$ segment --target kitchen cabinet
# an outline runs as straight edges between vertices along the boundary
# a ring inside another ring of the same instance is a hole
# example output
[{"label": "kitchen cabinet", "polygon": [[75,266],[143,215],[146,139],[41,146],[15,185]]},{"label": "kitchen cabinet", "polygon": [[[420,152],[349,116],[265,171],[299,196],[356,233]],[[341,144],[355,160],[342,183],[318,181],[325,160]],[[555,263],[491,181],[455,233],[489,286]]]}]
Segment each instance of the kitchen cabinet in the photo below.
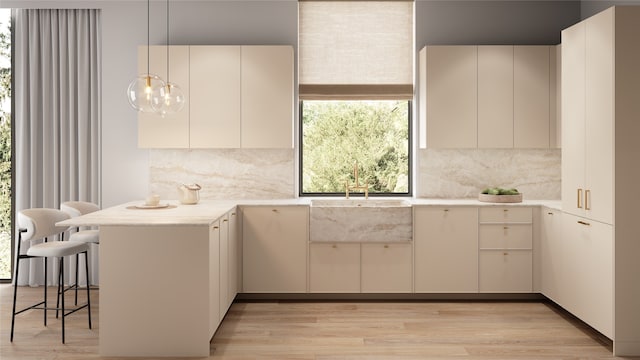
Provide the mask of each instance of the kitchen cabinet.
[{"label": "kitchen cabinet", "polygon": [[188,148],[240,148],[241,118],[240,106],[241,102],[241,46],[189,46],[190,93],[190,106],[189,141]]},{"label": "kitchen cabinet", "polygon": [[310,274],[309,287],[311,293],[360,293],[360,243],[325,243],[315,242],[309,244],[309,270]]},{"label": "kitchen cabinet", "polygon": [[[189,148],[189,132],[190,108],[188,104],[179,112],[162,116],[152,113],[138,112],[138,146],[142,148]],[[170,81],[179,85],[188,103],[190,97],[189,46],[169,46]],[[167,80],[167,46],[150,46],[149,51],[149,72],[159,76],[163,79]],[[138,74],[147,74],[147,46],[139,46],[138,51]]]},{"label": "kitchen cabinet", "polygon": [[[613,339],[613,351],[616,356],[640,356],[640,313],[638,309],[640,286],[637,277],[640,272],[640,263],[637,258],[640,250],[637,234],[637,207],[640,202],[640,193],[634,190],[640,182],[640,171],[637,165],[637,155],[640,150],[637,135],[640,131],[640,104],[636,95],[639,82],[640,44],[637,39],[640,21],[640,8],[633,6],[616,6],[599,13],[567,29],[562,32],[562,114],[563,128],[562,175],[563,223],[576,216],[591,224],[591,232],[605,224],[612,225],[612,269],[607,269],[599,262],[609,260],[606,251],[593,259],[607,276],[612,270],[613,282],[613,323],[615,328],[609,333],[609,320],[591,318],[578,306],[575,314]],[[602,281],[600,277],[589,278],[596,275],[589,271],[581,275],[593,286],[600,286],[594,281]],[[608,287],[602,287],[598,296],[607,296]],[[600,306],[596,313],[609,310]],[[578,231],[577,219],[575,224],[572,233]],[[587,286],[574,281],[573,286]],[[580,268],[572,263],[569,269]],[[599,303],[606,304],[606,299],[600,299]]]},{"label": "kitchen cabinet", "polygon": [[515,145],[513,141],[514,121],[514,50],[512,46],[477,46],[478,89],[477,93],[478,99],[477,118],[478,126],[478,148],[511,148]]},{"label": "kitchen cabinet", "polygon": [[557,74],[554,66],[556,58],[555,48],[548,46],[427,46],[421,50],[419,59],[420,83],[419,107],[420,111],[420,131],[427,134],[420,134],[420,148],[548,148],[557,144],[549,142],[556,137],[555,114],[555,79],[550,77]]},{"label": "kitchen cabinet", "polygon": [[[184,109],[178,113],[162,117],[156,114],[139,113],[139,148],[293,148],[294,94],[293,85],[293,50],[291,46],[239,46],[170,46],[171,81],[179,84],[185,94],[187,103]],[[166,79],[166,46],[151,46],[151,71]],[[139,47],[139,68],[146,72],[146,47]]]},{"label": "kitchen cabinet", "polygon": [[501,292],[511,293],[516,292],[522,292],[529,293],[533,291],[533,223],[532,208],[485,207],[479,209],[479,291],[492,293]]},{"label": "kitchen cabinet", "polygon": [[228,233],[229,235],[228,212],[219,221],[219,250],[220,254],[219,269],[219,293],[220,301],[219,305],[220,309],[220,317],[223,318],[230,304],[229,283],[229,267],[230,263],[229,252],[229,240]]},{"label": "kitchen cabinet", "polygon": [[228,215],[228,233],[229,245],[228,249],[229,253],[229,264],[228,262],[229,270],[229,306],[230,306],[240,290],[240,280],[239,276],[240,272],[240,267],[242,263],[238,232],[238,221],[237,208],[233,208]]},{"label": "kitchen cabinet", "polygon": [[221,321],[223,315],[220,310],[220,266],[219,259],[221,258],[220,249],[220,221],[216,221],[210,226],[209,237],[209,259],[212,259],[209,263],[209,338],[212,338]]},{"label": "kitchen cabinet", "polygon": [[459,292],[478,292],[478,208],[471,207],[414,206],[414,283],[415,292],[419,293],[436,292],[450,293]]},{"label": "kitchen cabinet", "polygon": [[411,243],[396,243],[392,244],[372,243],[361,243],[361,291],[364,293],[412,293],[412,247]]},{"label": "kitchen cabinet", "polygon": [[241,69],[242,73],[241,90],[242,97],[241,106],[242,119],[241,124],[241,142],[243,148],[293,148],[293,121],[294,115],[293,48],[289,46],[242,46]]},{"label": "kitchen cabinet", "polygon": [[609,338],[613,338],[613,229],[611,225],[565,213],[562,218],[562,239],[566,241],[569,251],[565,252],[566,256],[563,260],[563,269],[567,275],[562,278],[563,296],[563,307]]},{"label": "kitchen cabinet", "polygon": [[243,252],[243,293],[301,293],[307,291],[307,246],[309,235],[309,206],[243,206],[242,210]]},{"label": "kitchen cabinet", "polygon": [[420,68],[426,85],[424,94],[421,94],[421,109],[425,109],[422,113],[421,127],[426,133],[426,144],[421,144],[430,148],[477,148],[477,103],[478,99],[477,86],[478,77],[477,70],[477,47],[467,46],[427,46],[421,50],[421,61]]},{"label": "kitchen cabinet", "polygon": [[605,11],[563,31],[562,64],[563,90],[562,118],[563,123],[562,152],[562,188],[563,210],[577,216],[582,216],[610,224],[613,223],[614,118],[614,44],[613,11]]},{"label": "kitchen cabinet", "polygon": [[562,211],[544,207],[541,207],[541,220],[540,231],[541,291],[543,295],[562,306],[564,305],[566,275],[563,269],[563,262],[566,257],[571,256],[570,250],[566,248],[564,239],[562,235]]},{"label": "kitchen cabinet", "polygon": [[513,111],[513,147],[518,148],[550,148],[550,140],[551,129],[550,98],[550,91],[555,85],[554,79],[550,77],[550,63],[555,60],[549,46],[513,46]]}]

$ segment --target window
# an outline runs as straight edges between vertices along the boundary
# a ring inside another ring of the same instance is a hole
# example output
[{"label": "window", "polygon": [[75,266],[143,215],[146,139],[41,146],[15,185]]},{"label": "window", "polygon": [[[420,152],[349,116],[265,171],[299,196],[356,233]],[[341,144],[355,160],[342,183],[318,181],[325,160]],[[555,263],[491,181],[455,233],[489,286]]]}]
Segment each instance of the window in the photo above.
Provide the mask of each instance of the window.
[{"label": "window", "polygon": [[410,155],[411,102],[413,95],[413,1],[323,1],[299,1],[299,58],[300,132],[300,195],[336,195],[345,193],[347,182],[355,186],[354,166],[357,161],[359,185],[367,184],[371,195],[411,195]]},{"label": "window", "polygon": [[342,101],[312,101],[302,101],[301,107],[302,129],[301,147],[302,193],[306,195],[329,194],[345,194],[347,181],[350,185],[355,185],[354,167],[357,161],[359,185],[368,184],[369,194],[409,194],[409,146],[410,102],[405,100],[389,100],[367,101],[360,100]]},{"label": "window", "polygon": [[0,9],[0,280],[11,279],[11,182],[11,73],[11,9]]}]

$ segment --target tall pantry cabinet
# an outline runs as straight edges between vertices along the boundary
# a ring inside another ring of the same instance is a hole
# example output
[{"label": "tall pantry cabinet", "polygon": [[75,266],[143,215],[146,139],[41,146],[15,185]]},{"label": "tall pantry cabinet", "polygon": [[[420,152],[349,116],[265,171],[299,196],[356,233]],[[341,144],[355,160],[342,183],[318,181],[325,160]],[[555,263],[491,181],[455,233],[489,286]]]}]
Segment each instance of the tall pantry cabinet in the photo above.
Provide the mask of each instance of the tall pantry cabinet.
[{"label": "tall pantry cabinet", "polygon": [[[568,298],[564,306],[613,340],[615,356],[640,355],[640,282],[636,279],[640,271],[640,241],[637,228],[637,207],[640,202],[640,192],[636,190],[640,180],[640,169],[637,164],[640,147],[638,136],[640,132],[640,100],[637,89],[640,84],[640,43],[637,38],[640,28],[640,7],[622,6],[608,9],[562,31],[562,191],[563,211],[569,214],[563,217],[563,236],[576,246],[568,263],[577,262],[575,268],[586,281],[575,284],[583,296]],[[596,278],[580,270],[581,264],[586,268],[602,267]]]}]

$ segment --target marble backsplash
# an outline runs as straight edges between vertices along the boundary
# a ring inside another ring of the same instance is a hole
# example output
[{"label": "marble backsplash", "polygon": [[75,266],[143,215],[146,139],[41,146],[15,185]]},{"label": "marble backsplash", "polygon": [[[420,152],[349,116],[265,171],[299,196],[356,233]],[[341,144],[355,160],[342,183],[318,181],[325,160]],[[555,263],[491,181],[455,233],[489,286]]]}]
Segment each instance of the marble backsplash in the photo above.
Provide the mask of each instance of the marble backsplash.
[{"label": "marble backsplash", "polygon": [[423,198],[475,198],[483,188],[496,186],[506,188],[517,188],[523,195],[524,199],[534,199],[557,200],[561,199],[561,149],[425,149],[418,152],[418,168],[416,192],[416,197]]},{"label": "marble backsplash", "polygon": [[[163,150],[149,150],[150,178],[150,191],[159,195],[164,199],[178,199],[177,185],[184,183],[197,183],[203,186],[199,196],[204,199],[279,199],[296,197],[296,175],[295,154],[293,149],[276,150],[254,149]],[[508,188],[514,187],[523,193],[525,199],[559,200],[561,189],[561,151],[557,149],[427,149],[418,151],[417,182],[415,189],[415,198],[476,198],[479,191],[487,187],[496,186]]]},{"label": "marble backsplash", "polygon": [[200,193],[201,199],[272,199],[291,198],[295,197],[295,158],[293,149],[223,149],[189,150],[154,150],[149,150],[150,180],[150,192],[158,194],[164,199],[178,199],[177,186],[182,183],[196,183],[202,186]]}]

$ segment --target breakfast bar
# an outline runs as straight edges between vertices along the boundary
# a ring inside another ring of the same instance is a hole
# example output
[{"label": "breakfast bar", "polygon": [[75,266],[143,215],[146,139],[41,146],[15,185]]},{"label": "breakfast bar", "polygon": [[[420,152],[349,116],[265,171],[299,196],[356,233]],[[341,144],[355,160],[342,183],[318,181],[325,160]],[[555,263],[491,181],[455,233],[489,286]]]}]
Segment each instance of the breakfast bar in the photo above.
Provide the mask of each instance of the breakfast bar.
[{"label": "breakfast bar", "polygon": [[234,209],[235,205],[218,202],[193,205],[164,204],[156,208],[143,208],[139,202],[125,204],[64,221],[59,225],[72,226],[100,226],[100,306],[99,355],[104,356],[189,356],[196,357],[209,356],[209,343],[224,314],[220,314],[219,295],[219,269],[220,253],[218,241],[219,220]]}]

